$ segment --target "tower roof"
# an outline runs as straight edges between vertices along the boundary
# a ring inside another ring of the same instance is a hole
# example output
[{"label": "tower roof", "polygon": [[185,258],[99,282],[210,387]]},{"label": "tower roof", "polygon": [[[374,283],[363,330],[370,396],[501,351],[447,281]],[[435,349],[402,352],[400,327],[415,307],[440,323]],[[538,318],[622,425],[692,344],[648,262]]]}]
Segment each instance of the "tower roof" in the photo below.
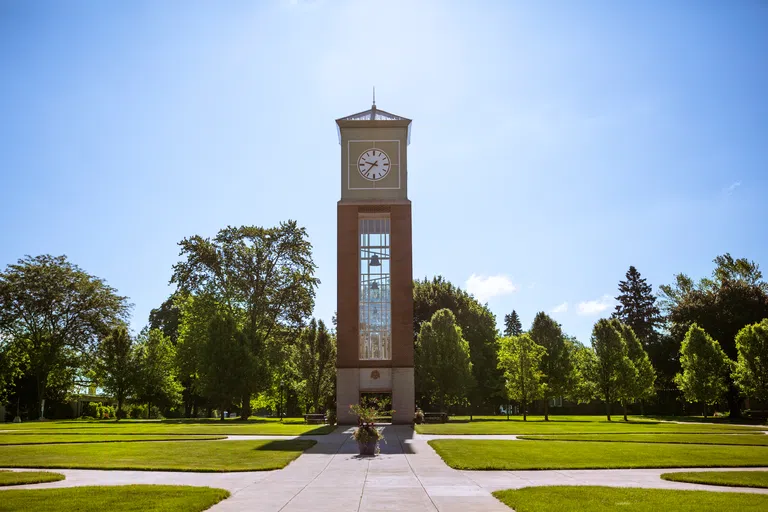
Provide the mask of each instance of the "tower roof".
[{"label": "tower roof", "polygon": [[408,130],[408,144],[410,143],[411,127],[412,120],[377,108],[377,107],[374,101],[370,109],[337,119],[337,127],[339,138],[339,142],[341,142],[341,138],[339,122],[350,121],[403,121],[407,122]]}]

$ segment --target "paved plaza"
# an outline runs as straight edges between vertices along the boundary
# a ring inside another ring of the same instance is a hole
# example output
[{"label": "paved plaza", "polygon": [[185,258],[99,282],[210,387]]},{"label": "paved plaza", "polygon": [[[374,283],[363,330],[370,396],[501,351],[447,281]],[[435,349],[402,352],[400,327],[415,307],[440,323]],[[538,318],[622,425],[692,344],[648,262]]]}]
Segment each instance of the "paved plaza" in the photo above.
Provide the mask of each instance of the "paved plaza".
[{"label": "paved plaza", "polygon": [[[303,437],[315,439],[318,443],[285,468],[277,471],[215,473],[82,470],[52,470],[66,475],[66,479],[58,482],[12,487],[26,489],[56,488],[90,485],[163,484],[207,486],[229,490],[233,496],[210,509],[216,511],[257,511],[261,512],[294,511],[373,511],[396,510],[453,511],[502,511],[510,509],[490,495],[496,490],[548,485],[592,485],[701,490],[724,492],[750,492],[768,494],[768,489],[757,489],[708,486],[662,480],[659,475],[666,472],[692,470],[658,469],[527,471],[460,471],[449,468],[426,442],[432,439],[446,438],[479,439],[515,439],[512,435],[435,436],[415,434],[412,428],[405,426],[387,426],[384,430],[386,442],[381,445],[381,455],[374,458],[357,456],[357,444],[351,438],[352,428],[340,427],[331,435]],[[286,439],[286,436],[230,436],[226,442],[255,439]],[[729,471],[722,468],[709,468],[704,470]],[[751,468],[731,468],[738,471]]]}]

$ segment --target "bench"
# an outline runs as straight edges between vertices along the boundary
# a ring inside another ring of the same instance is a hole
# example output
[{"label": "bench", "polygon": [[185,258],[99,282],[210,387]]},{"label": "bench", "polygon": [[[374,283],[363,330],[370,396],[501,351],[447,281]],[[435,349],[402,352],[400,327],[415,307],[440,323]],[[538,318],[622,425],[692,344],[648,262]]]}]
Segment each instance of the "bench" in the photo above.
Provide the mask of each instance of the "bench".
[{"label": "bench", "polygon": [[305,423],[310,424],[326,424],[326,419],[324,414],[304,414]]},{"label": "bench", "polygon": [[424,412],[424,423],[446,423],[448,420],[448,414],[444,412]]}]

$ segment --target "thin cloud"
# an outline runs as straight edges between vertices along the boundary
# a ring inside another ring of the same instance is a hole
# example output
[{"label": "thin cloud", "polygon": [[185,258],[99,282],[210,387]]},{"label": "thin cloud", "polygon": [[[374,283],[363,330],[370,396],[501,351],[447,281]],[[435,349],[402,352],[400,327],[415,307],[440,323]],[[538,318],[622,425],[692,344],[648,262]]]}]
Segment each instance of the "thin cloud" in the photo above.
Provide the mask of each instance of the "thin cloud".
[{"label": "thin cloud", "polygon": [[563,313],[568,311],[568,306],[569,308],[568,302],[564,302],[564,303],[558,305],[551,309],[551,313],[555,314],[556,313]]},{"label": "thin cloud", "polygon": [[729,186],[723,189],[724,192],[729,195],[732,194],[735,190],[737,188],[741,185],[741,181],[737,181],[735,182],[734,182]]},{"label": "thin cloud", "polygon": [[599,299],[580,302],[578,305],[578,314],[584,316],[595,315],[602,313],[609,308],[613,306],[614,302],[614,298],[611,296],[606,294]]},{"label": "thin cloud", "polygon": [[510,278],[504,275],[482,276],[472,274],[467,280],[465,285],[468,292],[473,295],[482,303],[492,298],[513,293],[517,291],[518,287],[514,284]]}]

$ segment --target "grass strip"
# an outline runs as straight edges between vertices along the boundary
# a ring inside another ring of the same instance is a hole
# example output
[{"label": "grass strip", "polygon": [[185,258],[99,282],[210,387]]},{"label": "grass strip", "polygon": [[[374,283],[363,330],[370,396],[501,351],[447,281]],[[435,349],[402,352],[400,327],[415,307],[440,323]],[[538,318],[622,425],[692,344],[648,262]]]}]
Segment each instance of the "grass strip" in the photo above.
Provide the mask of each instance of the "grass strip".
[{"label": "grass strip", "polygon": [[2,434],[13,432],[40,433],[55,433],[108,434],[119,434],[188,435],[284,435],[288,436],[305,435],[324,435],[333,431],[336,427],[328,425],[319,426],[293,422],[283,423],[276,421],[240,421],[234,420],[190,421],[122,420],[118,422],[112,420],[96,421],[67,420],[59,421],[30,422],[18,424],[1,424],[0,430]]},{"label": "grass strip", "polygon": [[768,466],[768,447],[704,445],[646,444],[606,442],[460,440],[454,439],[441,439],[428,442],[451,468],[465,470],[526,470],[579,469],[648,468],[683,467],[757,467]]},{"label": "grass strip", "polygon": [[701,484],[738,487],[768,488],[768,471],[730,471],[716,472],[683,472],[665,473],[661,475],[662,479],[672,481]]},{"label": "grass strip", "polygon": [[503,419],[472,421],[452,421],[441,424],[422,424],[415,427],[416,433],[427,434],[446,434],[455,435],[478,434],[490,434],[549,435],[554,434],[609,433],[638,434],[649,433],[740,433],[761,432],[760,427],[754,427],[725,424],[705,424],[658,422],[643,420],[632,420],[625,422],[619,419],[609,422],[603,417],[599,421],[593,417],[574,417],[570,418],[554,417],[547,422],[542,419],[530,419],[526,422],[516,418],[507,421]]},{"label": "grass strip", "polygon": [[654,434],[586,434],[568,435],[534,436],[529,435],[521,436],[517,439],[544,441],[574,441],[647,443],[690,444],[733,445],[768,446],[768,435],[762,434],[675,434],[658,433]]},{"label": "grass strip", "polygon": [[749,493],[730,493],[699,491],[588,486],[542,486],[493,492],[494,496],[517,512],[595,512],[612,511],[645,512],[673,511],[678,512],[698,512],[712,510],[737,510],[741,512],[761,511],[768,510],[768,495]]},{"label": "grass strip", "polygon": [[81,443],[137,442],[150,441],[187,441],[218,440],[225,439],[227,436],[211,436],[167,435],[163,436],[150,434],[143,435],[125,434],[57,434],[59,433],[43,434],[11,433],[13,434],[0,434],[0,445],[56,444]]},{"label": "grass strip", "polygon": [[48,472],[22,472],[0,471],[0,486],[8,486],[40,483],[56,481],[65,479],[64,475],[58,473]]},{"label": "grass strip", "polygon": [[314,445],[314,440],[269,440],[226,442],[212,441],[200,441],[189,443],[160,441],[154,442],[65,444],[6,446],[0,447],[0,467],[104,469],[216,472],[272,470],[282,468],[295,459],[305,450]]},{"label": "grass strip", "polygon": [[228,497],[230,493],[225,490],[205,487],[147,485],[131,485],[127,486],[90,486],[54,489],[26,490],[12,490],[2,491],[0,502],[0,512],[26,510],[33,510],[37,512],[102,512],[106,510],[113,512],[162,512],[171,510],[181,512],[197,512],[205,510]]}]

